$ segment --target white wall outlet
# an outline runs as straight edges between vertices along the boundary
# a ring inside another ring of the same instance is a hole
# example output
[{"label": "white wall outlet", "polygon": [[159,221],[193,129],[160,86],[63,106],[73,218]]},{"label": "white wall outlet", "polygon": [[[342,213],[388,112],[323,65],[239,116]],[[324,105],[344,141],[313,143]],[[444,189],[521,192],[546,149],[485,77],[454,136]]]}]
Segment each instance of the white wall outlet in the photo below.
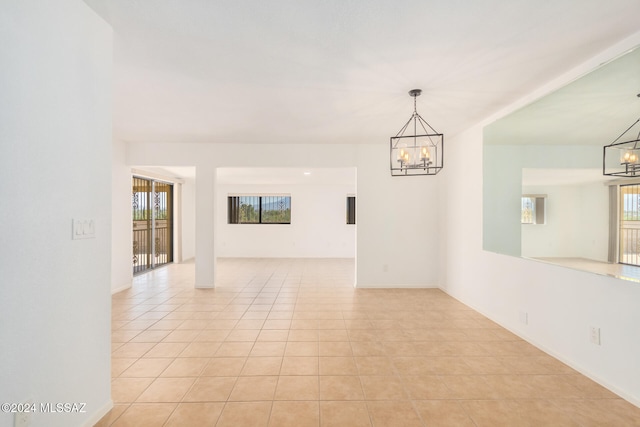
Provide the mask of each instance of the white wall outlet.
[{"label": "white wall outlet", "polygon": [[527,325],[528,323],[528,313],[524,311],[520,311],[519,313],[519,317],[520,323]]},{"label": "white wall outlet", "polygon": [[72,219],[72,240],[95,238],[95,221],[91,219]]},{"label": "white wall outlet", "polygon": [[600,328],[596,327],[590,327],[590,342],[596,345],[601,345]]},{"label": "white wall outlet", "polygon": [[28,409],[22,412],[16,412],[14,415],[14,427],[27,427],[31,426],[34,406],[33,400],[29,399],[22,404],[23,409]]}]

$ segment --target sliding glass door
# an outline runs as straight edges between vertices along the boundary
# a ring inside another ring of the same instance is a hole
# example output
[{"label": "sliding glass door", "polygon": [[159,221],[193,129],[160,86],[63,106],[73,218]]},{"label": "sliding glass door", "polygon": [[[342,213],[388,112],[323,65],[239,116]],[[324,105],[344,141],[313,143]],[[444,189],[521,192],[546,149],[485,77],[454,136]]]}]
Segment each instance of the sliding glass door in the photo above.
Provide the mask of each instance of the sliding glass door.
[{"label": "sliding glass door", "polygon": [[619,240],[620,244],[619,253],[619,262],[625,264],[640,266],[640,185],[636,184],[629,185],[620,185],[620,221]]},{"label": "sliding glass door", "polygon": [[164,265],[173,261],[173,185],[168,183],[134,176],[132,182],[132,208],[133,230],[133,273],[137,274]]}]

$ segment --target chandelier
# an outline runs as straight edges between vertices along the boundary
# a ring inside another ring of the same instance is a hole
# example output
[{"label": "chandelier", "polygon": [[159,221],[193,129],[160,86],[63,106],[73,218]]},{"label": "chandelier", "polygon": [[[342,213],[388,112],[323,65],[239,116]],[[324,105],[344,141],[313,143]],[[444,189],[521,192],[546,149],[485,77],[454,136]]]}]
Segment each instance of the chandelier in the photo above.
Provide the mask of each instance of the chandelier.
[{"label": "chandelier", "polygon": [[[416,98],[421,95],[421,89],[414,89],[409,91],[409,95],[414,98],[414,110],[411,117],[394,137],[390,137],[390,167],[392,176],[436,175],[443,167],[443,149],[444,135],[439,133],[434,129],[417,113],[416,104]],[[408,130],[414,134],[404,134]]]},{"label": "chandelier", "polygon": [[[628,140],[624,140],[626,134],[640,122],[640,117],[611,143],[603,147],[603,175],[626,177],[640,177],[640,132],[633,137],[633,133]],[[640,97],[640,93],[636,96]]]}]

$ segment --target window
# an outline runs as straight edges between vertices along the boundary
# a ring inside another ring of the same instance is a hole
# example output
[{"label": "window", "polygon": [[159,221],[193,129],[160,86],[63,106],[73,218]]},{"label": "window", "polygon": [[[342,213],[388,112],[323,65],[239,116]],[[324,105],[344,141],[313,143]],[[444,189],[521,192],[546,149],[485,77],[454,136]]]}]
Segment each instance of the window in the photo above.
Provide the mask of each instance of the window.
[{"label": "window", "polygon": [[291,197],[278,195],[261,195],[259,196],[228,196],[228,224],[291,224]]},{"label": "window", "polygon": [[545,202],[546,196],[528,195],[524,195],[521,199],[521,224],[545,224]]},{"label": "window", "polygon": [[346,224],[356,224],[356,197],[354,196],[347,196],[346,201]]}]

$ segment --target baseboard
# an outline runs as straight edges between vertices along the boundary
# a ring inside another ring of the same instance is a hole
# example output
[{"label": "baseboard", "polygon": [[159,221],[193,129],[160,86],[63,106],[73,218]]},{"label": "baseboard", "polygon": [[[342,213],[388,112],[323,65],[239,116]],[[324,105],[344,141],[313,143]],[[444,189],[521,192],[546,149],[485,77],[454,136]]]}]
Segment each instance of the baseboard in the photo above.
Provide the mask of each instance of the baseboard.
[{"label": "baseboard", "polygon": [[527,336],[523,335],[521,331],[517,331],[499,321],[473,305],[466,302],[450,293],[445,288],[439,287],[443,292],[482,315],[525,341],[558,360],[615,394],[632,404],[640,408],[640,400],[634,396],[621,389],[594,375],[583,367],[557,353]]},{"label": "baseboard", "polygon": [[132,287],[132,284],[130,283],[128,284],[127,284],[117,288],[113,288],[111,289],[111,293],[112,295],[117,293],[128,289]]},{"label": "baseboard", "polygon": [[92,415],[83,425],[83,427],[92,427],[102,419],[113,407],[113,401],[110,399],[107,403]]},{"label": "baseboard", "polygon": [[402,289],[406,288],[417,289],[441,289],[439,285],[431,284],[392,284],[394,285],[386,284],[358,284],[354,287],[365,289]]}]

